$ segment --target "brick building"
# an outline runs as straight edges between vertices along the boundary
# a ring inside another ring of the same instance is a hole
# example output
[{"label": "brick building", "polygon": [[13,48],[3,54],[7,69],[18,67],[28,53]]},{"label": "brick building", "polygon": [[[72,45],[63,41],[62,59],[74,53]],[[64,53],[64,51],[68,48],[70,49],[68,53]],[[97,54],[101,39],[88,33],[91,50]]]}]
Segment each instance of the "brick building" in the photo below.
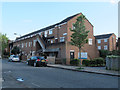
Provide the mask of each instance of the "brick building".
[{"label": "brick building", "polygon": [[[20,47],[22,52],[24,56],[30,55],[36,55],[34,54],[42,55],[43,53],[47,56],[54,56],[57,58],[55,59],[60,58],[60,60],[66,59],[66,64],[70,64],[70,60],[74,58],[78,58],[78,52],[79,52],[77,47],[70,45],[69,43],[71,39],[72,31],[71,33],[70,28],[73,28],[72,24],[76,22],[77,17],[81,15],[83,13],[79,13],[79,14],[74,15],[67,18],[58,23],[55,24],[44,28],[33,32],[20,37],[16,39],[13,45],[13,46],[17,46]],[[99,53],[95,44],[95,38],[93,34],[93,26],[86,18],[85,22],[86,30],[89,30],[88,36],[88,40],[89,40],[87,44],[85,44],[81,51],[82,53],[82,57],[88,59],[92,59],[99,56]]]},{"label": "brick building", "polygon": [[96,43],[98,50],[107,50],[111,51],[116,50],[116,35],[113,33],[109,34],[107,34],[99,35],[95,36],[96,40]]},{"label": "brick building", "polygon": [[120,50],[120,36],[118,39],[118,50]]}]

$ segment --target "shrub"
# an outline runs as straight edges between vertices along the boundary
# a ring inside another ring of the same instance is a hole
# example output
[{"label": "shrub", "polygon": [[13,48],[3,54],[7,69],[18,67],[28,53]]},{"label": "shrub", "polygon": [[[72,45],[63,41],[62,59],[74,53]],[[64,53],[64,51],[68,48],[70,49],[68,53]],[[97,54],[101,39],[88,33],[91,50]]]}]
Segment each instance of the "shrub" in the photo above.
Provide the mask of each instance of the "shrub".
[{"label": "shrub", "polygon": [[105,61],[103,58],[99,57],[100,58],[94,58],[93,60],[95,64],[95,65],[99,66],[103,66],[103,65]]},{"label": "shrub", "polygon": [[82,63],[83,65],[88,66],[90,65],[90,60],[83,60]]},{"label": "shrub", "polygon": [[107,50],[99,50],[100,56],[100,57],[104,58],[108,55],[112,53],[111,52]]},{"label": "shrub", "polygon": [[79,59],[73,59],[75,60],[71,60],[70,63],[72,65],[78,66],[79,64]]}]

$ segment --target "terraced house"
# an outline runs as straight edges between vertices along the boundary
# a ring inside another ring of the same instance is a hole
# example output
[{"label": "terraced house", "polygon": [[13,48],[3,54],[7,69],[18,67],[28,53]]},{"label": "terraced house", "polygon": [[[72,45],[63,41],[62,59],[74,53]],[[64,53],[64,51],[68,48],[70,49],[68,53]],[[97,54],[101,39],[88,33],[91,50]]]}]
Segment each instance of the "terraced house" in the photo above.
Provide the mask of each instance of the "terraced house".
[{"label": "terraced house", "polygon": [[[78,52],[79,52],[77,47],[70,45],[70,43],[69,43],[71,39],[72,31],[71,33],[70,28],[74,28],[72,24],[76,22],[77,17],[81,15],[83,13],[78,13],[78,14],[68,17],[60,22],[50,26],[44,28],[33,32],[20,37],[16,39],[13,45],[14,46],[18,46],[20,47],[23,54],[23,56],[27,57],[27,55],[36,55],[34,54],[42,55],[43,53],[47,56],[55,56],[56,59],[60,58],[59,59],[61,60],[66,59],[66,64],[70,64],[70,60],[74,58],[78,58]],[[85,59],[92,59],[99,56],[99,53],[95,44],[95,38],[93,34],[93,26],[86,18],[85,22],[86,30],[89,30],[88,37],[88,43],[83,46],[85,47],[82,47],[82,58]]]},{"label": "terraced house", "polygon": [[111,34],[104,34],[95,36],[96,40],[96,43],[98,50],[107,50],[111,51],[116,50],[116,35],[113,33],[109,33]]}]

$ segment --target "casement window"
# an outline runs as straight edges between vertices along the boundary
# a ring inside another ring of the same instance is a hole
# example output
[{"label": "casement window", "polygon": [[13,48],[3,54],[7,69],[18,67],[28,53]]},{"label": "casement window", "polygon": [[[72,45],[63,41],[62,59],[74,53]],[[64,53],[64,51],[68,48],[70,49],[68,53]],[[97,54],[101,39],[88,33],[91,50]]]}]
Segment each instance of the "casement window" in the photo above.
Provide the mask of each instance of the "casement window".
[{"label": "casement window", "polygon": [[72,30],[76,28],[73,26],[74,22],[73,24],[72,22]]},{"label": "casement window", "polygon": [[67,33],[63,33],[64,36],[68,34]]},{"label": "casement window", "polygon": [[27,41],[26,43],[26,48],[27,46]]},{"label": "casement window", "polygon": [[41,32],[39,32],[39,35],[41,35]]},{"label": "casement window", "polygon": [[36,42],[36,40],[32,41],[34,42],[33,45],[35,48]]},{"label": "casement window", "polygon": [[64,42],[65,40],[65,38],[64,37],[60,37],[60,42]]},{"label": "casement window", "polygon": [[89,42],[88,40],[89,45],[92,45],[92,38],[89,38]]},{"label": "casement window", "polygon": [[104,42],[107,42],[107,39],[104,39]]},{"label": "casement window", "polygon": [[44,34],[45,37],[47,37],[47,35],[48,31],[45,31]]},{"label": "casement window", "polygon": [[22,48],[24,48],[24,43],[22,43]]},{"label": "casement window", "polygon": [[29,48],[31,43],[32,42],[29,42]]},{"label": "casement window", "polygon": [[55,43],[59,42],[58,41],[58,38],[55,38]]},{"label": "casement window", "polygon": [[101,50],[101,46],[98,46],[98,50]]},{"label": "casement window", "polygon": [[49,31],[49,34],[53,34],[53,30],[51,28]]},{"label": "casement window", "polygon": [[98,43],[101,43],[101,40],[97,40]]},{"label": "casement window", "polygon": [[104,47],[104,50],[107,50],[108,49],[106,44]]},{"label": "casement window", "polygon": [[53,43],[53,40],[51,40],[51,43]]}]

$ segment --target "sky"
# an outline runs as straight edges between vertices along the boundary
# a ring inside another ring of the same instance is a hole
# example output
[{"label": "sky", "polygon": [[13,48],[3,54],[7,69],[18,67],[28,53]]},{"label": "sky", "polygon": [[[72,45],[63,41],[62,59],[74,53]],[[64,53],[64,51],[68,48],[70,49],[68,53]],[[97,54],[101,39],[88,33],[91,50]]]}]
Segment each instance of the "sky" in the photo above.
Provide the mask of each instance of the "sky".
[{"label": "sky", "polygon": [[[15,38],[29,33],[43,28],[53,24],[55,24],[59,22],[68,17],[81,12],[82,13],[86,16],[87,19],[91,22],[94,27],[94,35],[106,34],[111,33],[115,33],[117,37],[118,35],[118,3],[115,3],[114,0],[111,0],[107,2],[2,2],[2,7],[1,4],[0,4],[2,12],[1,12],[2,14],[0,15],[1,19],[2,23],[1,21],[2,28],[0,32],[4,33],[2,34],[7,34],[7,36],[10,40],[14,40]],[[17,35],[14,35],[14,33],[17,33]]]}]

